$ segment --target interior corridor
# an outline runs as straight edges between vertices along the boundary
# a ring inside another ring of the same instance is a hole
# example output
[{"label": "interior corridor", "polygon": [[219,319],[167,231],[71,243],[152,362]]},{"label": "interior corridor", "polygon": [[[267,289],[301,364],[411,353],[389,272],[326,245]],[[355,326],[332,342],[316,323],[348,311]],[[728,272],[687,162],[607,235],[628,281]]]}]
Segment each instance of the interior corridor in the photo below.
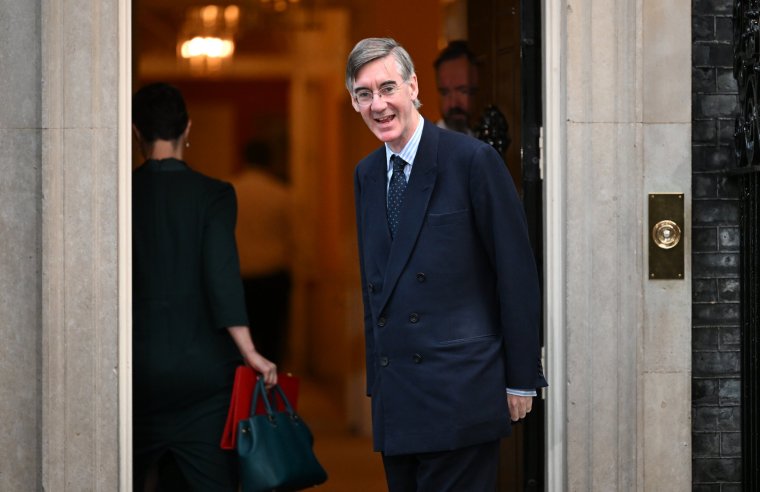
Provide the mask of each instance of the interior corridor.
[{"label": "interior corridor", "polygon": [[310,427],[315,439],[315,453],[328,474],[328,482],[314,490],[334,492],[387,492],[380,454],[372,451],[372,441],[370,437],[357,436],[346,428],[345,421],[340,408],[329,396],[330,392],[320,387],[320,383],[310,380],[301,380],[298,411]]}]

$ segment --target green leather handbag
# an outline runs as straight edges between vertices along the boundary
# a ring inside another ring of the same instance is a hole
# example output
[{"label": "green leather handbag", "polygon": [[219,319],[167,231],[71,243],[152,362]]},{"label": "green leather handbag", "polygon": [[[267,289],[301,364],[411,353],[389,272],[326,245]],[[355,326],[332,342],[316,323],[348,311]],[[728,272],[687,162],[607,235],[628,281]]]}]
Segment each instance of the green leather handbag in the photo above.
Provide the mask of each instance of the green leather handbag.
[{"label": "green leather handbag", "polygon": [[[327,474],[316,458],[313,449],[313,437],[305,422],[296,414],[282,389],[276,384],[268,395],[262,379],[258,378],[253,395],[250,418],[238,422],[237,450],[240,464],[242,492],[293,491],[321,484],[327,480]],[[259,415],[254,414],[259,398],[263,400],[267,414]],[[285,405],[285,411],[276,411],[276,405],[272,404],[278,395]]]}]

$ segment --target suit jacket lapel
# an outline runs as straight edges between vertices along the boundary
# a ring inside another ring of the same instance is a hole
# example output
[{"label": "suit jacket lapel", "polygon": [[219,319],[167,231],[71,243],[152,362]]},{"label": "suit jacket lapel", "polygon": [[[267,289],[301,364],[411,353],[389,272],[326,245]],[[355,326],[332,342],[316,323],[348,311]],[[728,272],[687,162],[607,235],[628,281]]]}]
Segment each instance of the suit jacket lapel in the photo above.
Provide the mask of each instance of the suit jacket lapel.
[{"label": "suit jacket lapel", "polygon": [[366,250],[372,252],[372,259],[376,264],[380,272],[384,272],[387,264],[391,242],[390,234],[387,224],[386,210],[387,164],[385,156],[385,148],[381,147],[374,157],[371,166],[371,170],[368,176],[364,210],[366,210],[365,225],[367,232],[366,236],[372,243]]},{"label": "suit jacket lapel", "polygon": [[381,312],[394,289],[400,275],[412,252],[425,218],[429,200],[433,190],[437,174],[437,167],[438,129],[426,120],[423,120],[425,124],[404,198],[400,220],[395,238],[390,245],[390,253],[388,257],[383,286],[383,295],[380,311]]}]

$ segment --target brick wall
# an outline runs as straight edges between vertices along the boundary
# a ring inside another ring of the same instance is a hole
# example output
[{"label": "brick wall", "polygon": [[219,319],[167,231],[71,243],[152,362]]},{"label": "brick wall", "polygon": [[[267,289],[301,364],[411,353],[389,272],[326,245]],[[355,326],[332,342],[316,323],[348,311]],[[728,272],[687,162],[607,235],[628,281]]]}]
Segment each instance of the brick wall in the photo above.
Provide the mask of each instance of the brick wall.
[{"label": "brick wall", "polygon": [[693,49],[692,96],[693,123],[692,150],[693,235],[692,239],[693,303],[693,379],[692,396],[693,418],[693,491],[725,492],[741,490],[739,282],[738,184],[736,179],[725,174],[724,170],[736,166],[733,151],[734,118],[738,108],[737,86],[732,73],[733,48],[732,43],[732,14],[733,0],[692,0]]}]

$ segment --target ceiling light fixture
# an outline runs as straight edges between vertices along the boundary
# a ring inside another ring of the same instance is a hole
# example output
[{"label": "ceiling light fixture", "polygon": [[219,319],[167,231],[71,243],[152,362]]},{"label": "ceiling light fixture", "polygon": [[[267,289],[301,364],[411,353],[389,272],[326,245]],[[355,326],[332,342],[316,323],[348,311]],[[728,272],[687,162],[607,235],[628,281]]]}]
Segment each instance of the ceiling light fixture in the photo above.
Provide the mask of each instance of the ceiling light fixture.
[{"label": "ceiling light fixture", "polygon": [[231,58],[235,51],[235,43],[234,38],[238,30],[240,18],[240,8],[236,5],[220,6],[216,5],[190,7],[186,12],[185,21],[181,31],[177,47],[179,57],[189,62],[192,70],[202,72],[212,72],[220,69],[222,61]]}]

